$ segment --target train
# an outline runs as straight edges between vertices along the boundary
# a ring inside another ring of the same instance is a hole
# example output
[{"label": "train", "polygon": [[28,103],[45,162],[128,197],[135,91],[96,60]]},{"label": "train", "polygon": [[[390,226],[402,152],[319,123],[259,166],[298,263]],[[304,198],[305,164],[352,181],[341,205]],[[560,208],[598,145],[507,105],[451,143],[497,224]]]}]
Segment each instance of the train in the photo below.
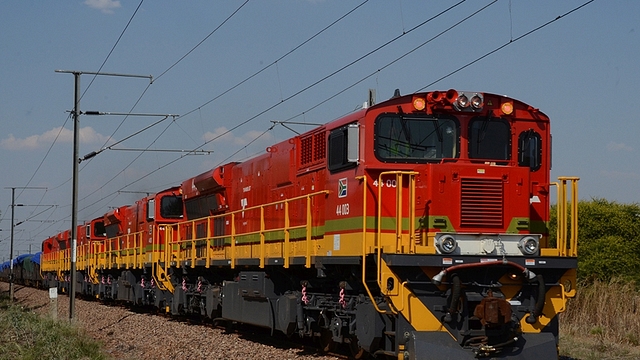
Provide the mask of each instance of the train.
[{"label": "train", "polygon": [[[354,358],[443,359],[503,358],[507,359],[558,358],[559,315],[576,294],[578,177],[565,176],[551,182],[551,137],[549,117],[536,108],[506,95],[452,90],[402,94],[397,90],[390,99],[374,104],[270,146],[262,153],[245,161],[221,165],[78,226],[75,242],[68,230],[43,240],[40,267],[43,287],[57,287],[61,293],[70,291],[72,256],[76,249],[76,292],[82,296],[152,307],[164,312],[253,325],[291,336],[314,339],[323,352],[341,347]],[[557,237],[549,237],[553,192],[557,195]]]},{"label": "train", "polygon": [[16,256],[13,260],[6,261],[0,264],[0,281],[10,282],[15,280],[17,282],[23,285],[39,288],[43,287],[43,277],[40,268],[40,264],[42,253],[38,252],[34,254],[27,253]]}]

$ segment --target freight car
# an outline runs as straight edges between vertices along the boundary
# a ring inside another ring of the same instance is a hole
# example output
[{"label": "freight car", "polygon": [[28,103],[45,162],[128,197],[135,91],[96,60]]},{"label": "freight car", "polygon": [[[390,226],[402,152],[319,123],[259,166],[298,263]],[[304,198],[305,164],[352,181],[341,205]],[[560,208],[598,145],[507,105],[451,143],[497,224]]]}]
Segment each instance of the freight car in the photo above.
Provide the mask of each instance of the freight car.
[{"label": "freight car", "polygon": [[[557,358],[558,315],[575,294],[577,227],[577,178],[565,177],[550,183],[551,139],[549,118],[539,110],[513,98],[486,93],[447,90],[394,97],[267,148],[265,153],[242,163],[228,163],[184,181],[180,186],[146,197],[137,203],[108,212],[102,220],[107,234],[98,236],[93,231],[78,248],[78,290],[98,297],[154,306],[174,314],[197,314],[214,319],[253,324],[291,335],[316,338],[324,351],[344,343],[356,358],[393,356],[402,359],[441,358]],[[68,288],[69,250],[53,245],[43,255],[42,271],[63,289]],[[558,187],[558,238],[549,238],[551,186]]]},{"label": "freight car", "polygon": [[33,254],[22,254],[13,259],[13,271],[11,268],[11,261],[7,261],[1,264],[0,265],[0,280],[6,282],[11,282],[11,276],[13,276],[13,282],[20,284],[39,288],[42,287],[42,278],[40,268],[41,252]]}]

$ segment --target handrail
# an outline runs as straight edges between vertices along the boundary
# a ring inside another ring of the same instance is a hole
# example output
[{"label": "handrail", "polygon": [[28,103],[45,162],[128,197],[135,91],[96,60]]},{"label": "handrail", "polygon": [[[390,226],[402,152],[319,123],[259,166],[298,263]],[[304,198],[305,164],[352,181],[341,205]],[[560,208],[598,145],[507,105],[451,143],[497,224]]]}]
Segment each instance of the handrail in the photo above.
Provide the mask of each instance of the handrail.
[{"label": "handrail", "polygon": [[[378,179],[377,218],[377,232],[376,234],[377,260],[378,267],[377,272],[377,280],[381,289],[384,288],[381,277],[381,269],[382,265],[381,261],[382,247],[382,243],[381,239],[382,233],[382,192],[383,184],[382,179],[383,175],[396,175],[396,241],[395,252],[404,252],[401,247],[402,239],[402,204],[403,192],[402,187],[403,179],[403,175],[409,175],[409,197],[413,198],[415,190],[415,176],[419,173],[411,171],[401,171],[384,171],[379,174]],[[409,243],[414,243],[413,238],[415,235],[415,200],[411,198],[409,206]],[[412,250],[415,250],[415,245],[410,245]]]},{"label": "handrail", "polygon": [[[311,211],[311,194],[305,198],[307,199],[306,206],[306,212],[307,216],[306,221],[307,228],[306,229],[306,255],[305,268],[311,268],[311,232],[312,227],[311,220],[312,222]],[[325,190],[323,193],[327,194],[330,192]]]},{"label": "handrail", "polygon": [[[290,254],[290,232],[289,205],[289,201],[284,204],[285,217],[284,215],[284,254]],[[284,256],[284,262],[283,267],[288,270],[290,263],[289,256]]]},{"label": "handrail", "polygon": [[363,203],[362,210],[363,208],[362,225],[362,273],[361,277],[362,279],[362,283],[374,307],[378,313],[386,314],[388,312],[379,308],[377,303],[370,289],[367,284],[366,279],[366,259],[367,255],[366,246],[366,239],[367,229],[366,225],[367,213],[367,193],[368,183],[366,174],[361,176],[357,176],[356,179],[363,182]]},{"label": "handrail", "polygon": [[[231,269],[235,268],[237,259],[236,248],[236,236],[258,235],[260,240],[258,258],[260,268],[265,268],[267,255],[266,250],[266,234],[280,232],[284,234],[282,241],[284,245],[283,254],[284,259],[283,266],[287,267],[291,264],[289,259],[290,243],[290,231],[298,229],[305,229],[306,254],[305,267],[311,268],[311,250],[312,230],[311,201],[313,197],[324,194],[329,194],[328,189],[308,194],[249,207],[224,213],[193,220],[189,220],[165,225],[175,232],[176,236],[167,237],[165,249],[165,253],[170,258],[175,261],[177,267],[182,267],[182,260],[191,260],[191,267],[195,266],[195,260],[204,258],[209,265],[210,260],[209,249],[211,240],[222,239],[230,239],[230,251],[229,258]],[[237,233],[235,226],[236,214],[260,209],[260,230]],[[267,228],[265,220],[265,209],[284,204],[285,212],[284,226],[280,227]],[[290,226],[290,218],[289,203],[306,199],[306,224]],[[230,217],[231,233],[211,236],[211,224],[216,219]],[[206,251],[203,257],[197,257],[196,241],[206,241]],[[207,224],[206,237],[197,237],[196,224]],[[182,228],[190,226],[191,238],[182,240]],[[184,244],[191,249],[185,254],[181,249]],[[173,245],[178,245],[174,252]]]},{"label": "handrail", "polygon": [[[556,245],[559,256],[565,257],[569,256],[573,257],[577,256],[578,224],[578,185],[579,177],[558,177],[559,182],[553,182],[549,185],[557,186],[557,220]],[[568,223],[567,190],[567,182],[571,182],[571,236],[567,245]]]}]

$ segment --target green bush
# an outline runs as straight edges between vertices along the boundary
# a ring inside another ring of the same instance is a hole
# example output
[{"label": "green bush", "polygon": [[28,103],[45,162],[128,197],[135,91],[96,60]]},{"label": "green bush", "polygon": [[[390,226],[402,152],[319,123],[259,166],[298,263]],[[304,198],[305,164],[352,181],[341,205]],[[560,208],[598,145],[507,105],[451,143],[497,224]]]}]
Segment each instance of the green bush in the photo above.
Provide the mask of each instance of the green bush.
[{"label": "green bush", "polygon": [[[636,269],[640,268],[640,205],[635,203],[629,204],[623,204],[598,198],[588,201],[579,201],[578,206],[578,276],[580,280],[590,282],[594,280],[608,281],[612,278],[620,278],[630,281],[640,281],[640,274]],[[555,205],[551,213],[550,230],[552,239],[554,239],[557,225]]]}]

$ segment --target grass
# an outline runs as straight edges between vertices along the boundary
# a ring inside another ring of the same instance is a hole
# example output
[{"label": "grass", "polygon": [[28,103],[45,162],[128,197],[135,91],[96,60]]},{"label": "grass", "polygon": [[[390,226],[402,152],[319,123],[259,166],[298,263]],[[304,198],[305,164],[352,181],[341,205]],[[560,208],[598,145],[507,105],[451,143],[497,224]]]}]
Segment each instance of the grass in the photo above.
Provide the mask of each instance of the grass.
[{"label": "grass", "polygon": [[607,282],[595,281],[578,289],[577,296],[568,303],[567,311],[560,316],[560,349],[561,355],[580,360],[605,359],[640,359],[640,294],[634,283],[618,279]]},{"label": "grass", "polygon": [[77,328],[68,323],[45,318],[38,315],[18,305],[11,304],[7,296],[3,295],[0,299],[0,346],[0,360],[9,359],[33,360],[64,359],[108,359],[102,352],[100,343],[84,334]]}]

